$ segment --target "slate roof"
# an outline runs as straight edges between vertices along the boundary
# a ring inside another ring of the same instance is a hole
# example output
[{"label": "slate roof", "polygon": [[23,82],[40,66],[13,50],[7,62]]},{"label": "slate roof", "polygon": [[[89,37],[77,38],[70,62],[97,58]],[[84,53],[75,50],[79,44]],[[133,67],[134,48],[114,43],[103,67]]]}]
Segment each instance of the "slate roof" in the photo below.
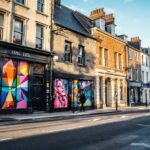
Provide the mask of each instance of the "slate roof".
[{"label": "slate roof", "polygon": [[92,21],[89,18],[78,12],[66,7],[66,6],[61,5],[59,6],[60,5],[55,5],[54,10],[54,23],[63,27],[71,30],[78,33],[92,38],[90,29],[92,28],[90,27],[93,27]]}]

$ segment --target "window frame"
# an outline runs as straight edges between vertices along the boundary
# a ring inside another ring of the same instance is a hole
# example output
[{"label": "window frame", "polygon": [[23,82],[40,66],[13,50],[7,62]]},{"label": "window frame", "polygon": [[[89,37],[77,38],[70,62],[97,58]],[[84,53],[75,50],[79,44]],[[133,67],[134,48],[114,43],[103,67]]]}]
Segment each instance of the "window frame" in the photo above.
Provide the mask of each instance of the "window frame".
[{"label": "window frame", "polygon": [[[45,0],[38,0],[37,1],[37,11],[41,13],[44,13]],[[39,9],[39,5],[43,7],[40,7],[43,9],[41,10]],[[42,1],[44,2],[42,3],[41,1]]]},{"label": "window frame", "polygon": [[133,78],[133,70],[131,66],[129,69],[129,80],[132,80]]},{"label": "window frame", "polygon": [[[44,37],[44,26],[38,23],[36,24],[36,38],[35,47],[39,49],[43,49],[43,45]],[[41,36],[42,37],[38,37],[37,34],[38,36],[37,32],[37,28],[40,27],[41,29],[41,34],[40,32]],[[37,41],[39,40],[41,43],[41,47],[38,47]]]},{"label": "window frame", "polygon": [[[109,67],[109,50],[106,48],[104,48],[104,61],[105,59],[104,63],[105,61],[104,65],[105,67]],[[107,60],[107,61],[106,62],[106,60]]]},{"label": "window frame", "polygon": [[[72,63],[72,42],[66,40],[65,42],[64,49],[64,62]],[[69,46],[69,50],[68,48]]]},{"label": "window frame", "polygon": [[[78,60],[77,64],[80,66],[84,66],[85,64],[85,47],[83,45],[79,45],[78,48],[78,58],[77,62]],[[81,55],[79,54],[81,49],[82,47],[82,54]]]},{"label": "window frame", "polygon": [[18,3],[22,5],[25,5],[26,0],[20,0],[24,2],[23,3],[18,1],[19,0],[15,0],[17,4]]},{"label": "window frame", "polygon": [[0,40],[3,40],[4,32],[4,14],[0,12],[0,14],[2,17],[2,25],[0,25]]},{"label": "window frame", "polygon": [[129,47],[128,52],[128,56],[131,61],[132,59],[132,51]]},{"label": "window frame", "polygon": [[[14,24],[13,37],[13,43],[19,44],[22,45],[23,44],[24,36],[24,22],[21,18],[17,17],[15,17],[14,20]],[[22,26],[20,33],[19,31],[15,31],[15,25],[16,21],[21,23],[22,24],[21,28]],[[15,41],[14,42],[15,34],[16,33],[21,35],[21,43],[19,43]]]}]

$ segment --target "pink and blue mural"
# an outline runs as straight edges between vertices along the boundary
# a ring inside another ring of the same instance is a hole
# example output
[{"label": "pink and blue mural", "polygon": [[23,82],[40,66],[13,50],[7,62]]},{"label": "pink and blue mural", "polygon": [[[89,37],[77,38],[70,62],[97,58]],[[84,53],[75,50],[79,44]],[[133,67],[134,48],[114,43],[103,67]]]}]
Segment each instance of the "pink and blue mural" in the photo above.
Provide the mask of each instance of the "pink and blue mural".
[{"label": "pink and blue mural", "polygon": [[55,79],[54,82],[54,96],[55,94],[54,103],[54,107],[55,109],[66,108],[68,107],[68,80],[60,79]]}]

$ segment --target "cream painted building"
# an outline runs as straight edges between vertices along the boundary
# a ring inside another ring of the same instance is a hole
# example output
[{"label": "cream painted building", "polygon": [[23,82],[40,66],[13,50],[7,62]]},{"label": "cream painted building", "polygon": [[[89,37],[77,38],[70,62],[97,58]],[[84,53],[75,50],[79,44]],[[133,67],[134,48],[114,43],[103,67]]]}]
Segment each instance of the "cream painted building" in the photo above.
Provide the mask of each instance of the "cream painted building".
[{"label": "cream painted building", "polygon": [[49,65],[50,47],[50,43],[51,35],[50,37],[52,6],[52,0],[0,0],[0,69],[1,78],[0,89],[0,112],[20,112],[45,111],[50,109],[50,81],[48,65]]}]

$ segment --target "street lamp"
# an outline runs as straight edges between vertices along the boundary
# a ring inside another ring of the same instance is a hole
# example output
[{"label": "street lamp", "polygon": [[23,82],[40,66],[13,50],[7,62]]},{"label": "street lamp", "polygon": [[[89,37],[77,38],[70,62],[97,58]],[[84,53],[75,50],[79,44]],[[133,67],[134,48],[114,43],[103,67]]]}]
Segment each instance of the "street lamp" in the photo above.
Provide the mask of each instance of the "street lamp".
[{"label": "street lamp", "polygon": [[115,101],[116,107],[116,111],[118,111],[118,95],[116,91],[115,92]]}]

